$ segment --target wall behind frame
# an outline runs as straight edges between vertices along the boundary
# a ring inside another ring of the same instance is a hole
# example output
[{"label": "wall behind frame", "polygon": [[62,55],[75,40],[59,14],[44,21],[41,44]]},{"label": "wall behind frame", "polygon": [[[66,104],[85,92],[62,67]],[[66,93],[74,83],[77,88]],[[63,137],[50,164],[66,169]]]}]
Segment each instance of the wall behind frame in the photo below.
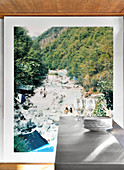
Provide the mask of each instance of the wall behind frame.
[{"label": "wall behind frame", "polygon": [[4,53],[3,55],[4,47],[4,38],[3,40],[4,35],[4,31],[3,27],[4,27],[3,23],[3,19],[0,19],[0,162],[4,161],[3,160],[3,73],[4,75],[3,71],[4,67],[3,69],[4,63]]}]

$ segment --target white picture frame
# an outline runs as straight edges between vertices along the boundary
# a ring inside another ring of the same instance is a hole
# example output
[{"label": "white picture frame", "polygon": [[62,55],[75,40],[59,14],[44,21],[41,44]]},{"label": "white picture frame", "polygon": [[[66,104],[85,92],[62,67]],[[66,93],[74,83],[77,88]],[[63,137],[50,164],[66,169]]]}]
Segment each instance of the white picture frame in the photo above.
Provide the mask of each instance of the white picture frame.
[{"label": "white picture frame", "polygon": [[54,153],[41,153],[14,153],[13,134],[13,120],[14,90],[14,26],[22,26],[26,27],[28,25],[33,24],[37,26],[38,23],[41,23],[41,28],[43,24],[50,27],[60,26],[69,27],[89,27],[91,26],[102,27],[106,26],[113,27],[113,47],[114,55],[113,59],[114,63],[113,68],[114,74],[113,83],[114,87],[113,88],[114,92],[113,101],[114,108],[113,110],[114,116],[114,120],[122,127],[124,127],[123,98],[123,17],[4,17],[4,162],[11,162],[46,163],[55,163],[56,148]]},{"label": "white picture frame", "polygon": [[4,64],[4,60],[3,62],[4,58],[4,52],[3,54],[4,46],[4,32],[3,23],[3,19],[0,19],[0,38],[1,36],[0,43],[0,162],[4,161],[3,160],[3,70],[4,66],[3,66]]}]

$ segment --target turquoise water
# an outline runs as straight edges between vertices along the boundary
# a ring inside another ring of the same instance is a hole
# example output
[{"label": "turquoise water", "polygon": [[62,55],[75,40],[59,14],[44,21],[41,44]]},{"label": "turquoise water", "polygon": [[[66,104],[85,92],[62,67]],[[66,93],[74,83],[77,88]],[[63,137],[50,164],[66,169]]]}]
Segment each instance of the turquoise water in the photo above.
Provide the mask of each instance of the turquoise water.
[{"label": "turquoise water", "polygon": [[43,146],[29,152],[54,152],[54,146],[49,146],[51,145],[47,144]]}]

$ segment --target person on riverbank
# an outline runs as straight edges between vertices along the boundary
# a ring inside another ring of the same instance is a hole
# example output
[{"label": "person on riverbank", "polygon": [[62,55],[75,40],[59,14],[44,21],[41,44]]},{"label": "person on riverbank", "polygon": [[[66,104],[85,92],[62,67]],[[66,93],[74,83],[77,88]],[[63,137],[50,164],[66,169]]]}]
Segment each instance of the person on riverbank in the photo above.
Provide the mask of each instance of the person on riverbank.
[{"label": "person on riverbank", "polygon": [[43,97],[45,98],[47,94],[46,92],[46,88],[44,87]]},{"label": "person on riverbank", "polygon": [[72,113],[72,107],[70,107],[69,112]]},{"label": "person on riverbank", "polygon": [[44,88],[44,94],[46,91],[45,86]]},{"label": "person on riverbank", "polygon": [[46,91],[43,96],[45,99],[46,95]]},{"label": "person on riverbank", "polygon": [[42,92],[43,92],[41,88],[40,93],[42,96]]},{"label": "person on riverbank", "polygon": [[69,110],[68,111],[68,107],[66,107],[64,111],[65,114],[67,114]]},{"label": "person on riverbank", "polygon": [[85,92],[85,97],[86,99],[89,95],[90,97],[92,93],[90,89],[89,88],[88,92]]},{"label": "person on riverbank", "polygon": [[91,95],[92,93],[90,89],[88,91],[88,95]]}]

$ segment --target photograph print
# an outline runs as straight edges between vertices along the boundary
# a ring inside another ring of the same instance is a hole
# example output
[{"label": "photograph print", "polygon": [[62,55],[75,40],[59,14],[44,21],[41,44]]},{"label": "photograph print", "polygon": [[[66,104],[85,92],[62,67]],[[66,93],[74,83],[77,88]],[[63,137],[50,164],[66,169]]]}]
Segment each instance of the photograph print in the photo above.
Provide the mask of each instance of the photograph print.
[{"label": "photograph print", "polygon": [[14,27],[14,128],[14,152],[54,152],[57,142],[58,129],[60,116],[74,116],[75,121],[79,121],[81,116],[106,116],[113,117],[113,27],[51,27],[35,30],[35,27],[24,27]]}]

